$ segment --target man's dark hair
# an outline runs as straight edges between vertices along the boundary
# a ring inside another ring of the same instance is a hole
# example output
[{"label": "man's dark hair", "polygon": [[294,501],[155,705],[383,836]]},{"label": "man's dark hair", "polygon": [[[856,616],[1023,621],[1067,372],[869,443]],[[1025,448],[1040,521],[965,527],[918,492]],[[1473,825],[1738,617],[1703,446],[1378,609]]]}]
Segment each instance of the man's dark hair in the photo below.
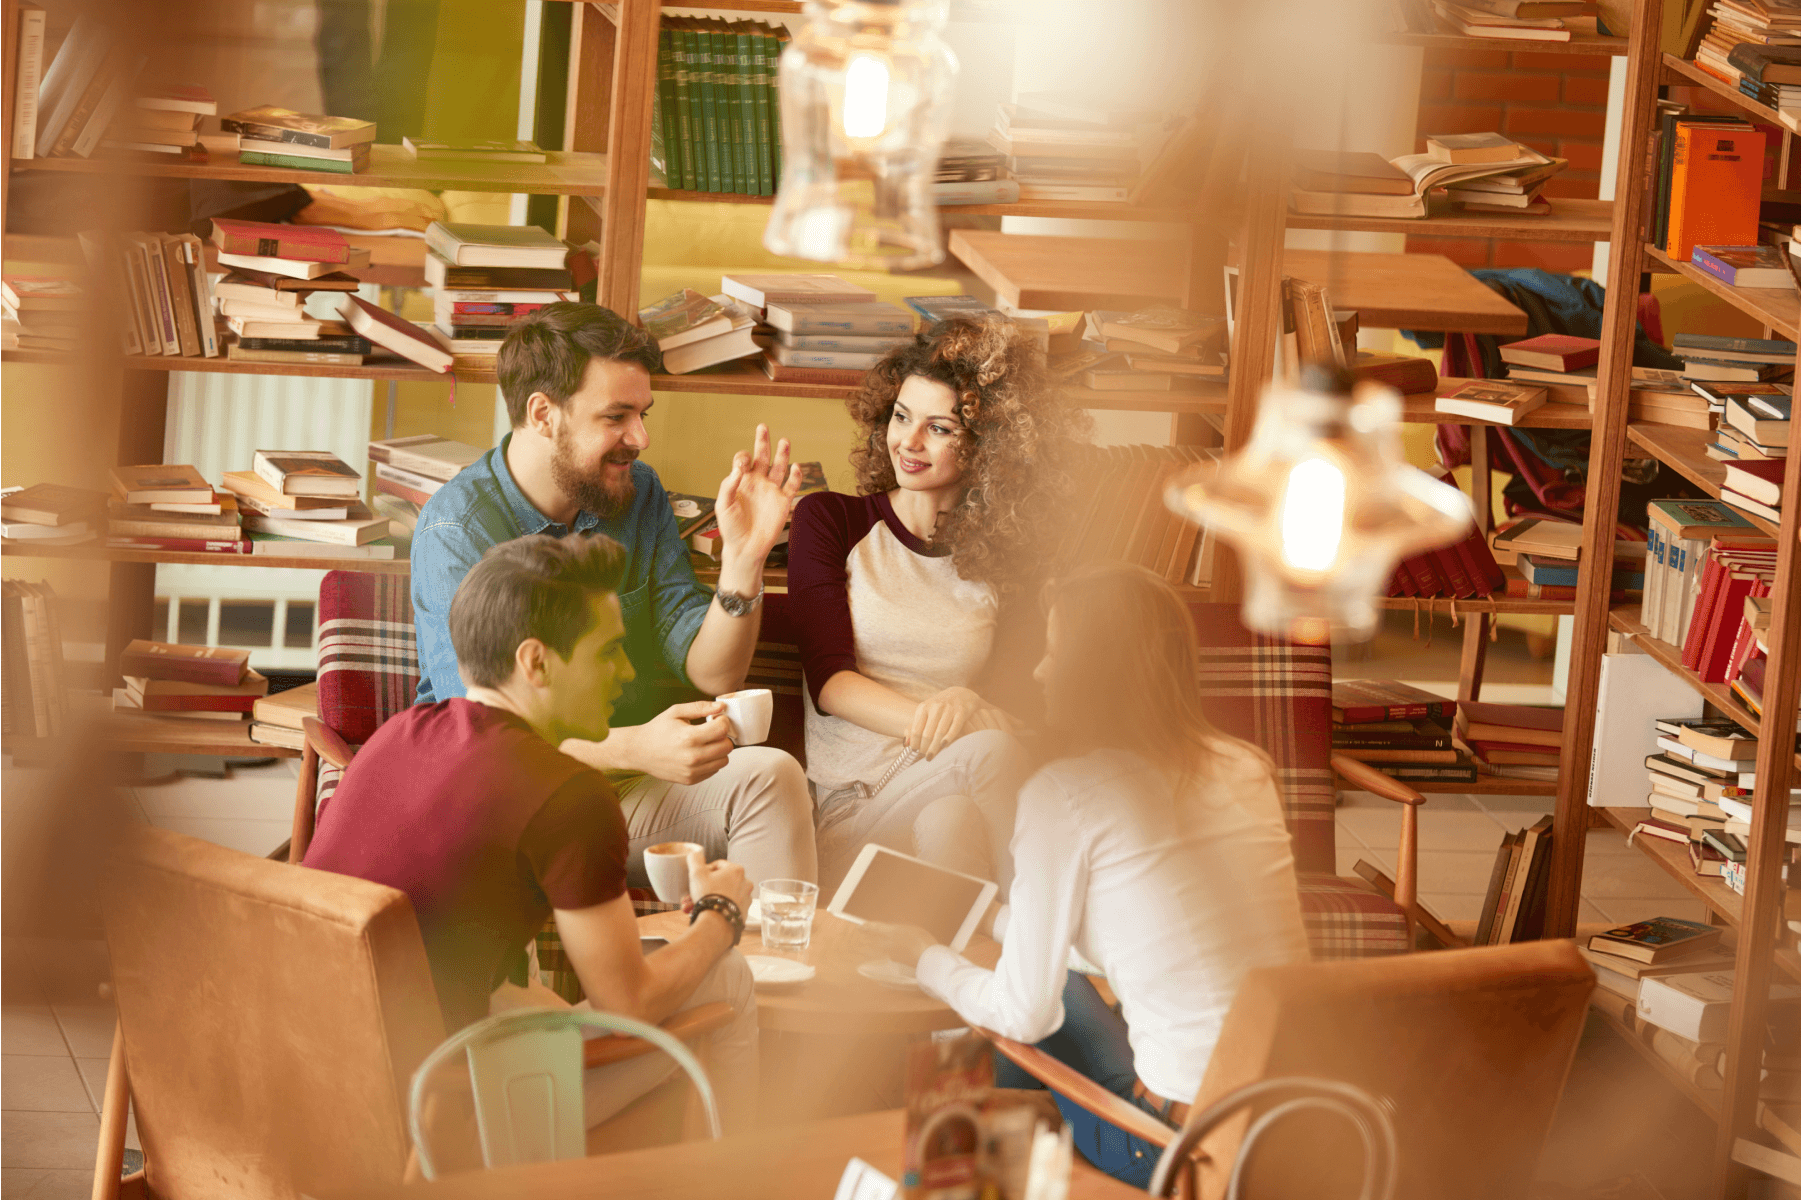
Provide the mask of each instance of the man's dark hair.
[{"label": "man's dark hair", "polygon": [[540,533],[493,545],[461,581],[449,611],[449,631],[461,675],[470,686],[499,687],[513,675],[517,646],[535,637],[566,661],[574,646],[594,625],[589,598],[600,593],[617,592],[627,560],[620,544],[605,536],[571,535],[560,539]]},{"label": "man's dark hair", "polygon": [[561,407],[579,389],[590,359],[634,363],[653,375],[662,368],[658,345],[648,333],[605,307],[580,302],[556,302],[518,319],[510,328],[498,351],[497,377],[513,428],[524,423],[527,401],[534,392],[542,392]]}]

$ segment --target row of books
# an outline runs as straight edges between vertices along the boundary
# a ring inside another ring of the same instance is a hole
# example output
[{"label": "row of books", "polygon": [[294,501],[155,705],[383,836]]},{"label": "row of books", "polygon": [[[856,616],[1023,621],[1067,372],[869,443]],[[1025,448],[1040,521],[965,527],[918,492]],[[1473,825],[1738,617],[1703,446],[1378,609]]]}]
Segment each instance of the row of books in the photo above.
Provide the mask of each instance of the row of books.
[{"label": "row of books", "polygon": [[656,85],[651,126],[651,164],[658,186],[704,192],[772,197],[782,178],[781,108],[776,92],[776,62],[790,34],[782,25],[751,21],[664,16],[659,30]]},{"label": "row of books", "polygon": [[1608,34],[1599,19],[1598,6],[1590,0],[1395,0],[1390,23],[1393,31],[1429,35],[1449,34],[1509,41],[1569,41],[1575,35],[1592,36]]},{"label": "row of books", "polygon": [[1765,133],[1741,117],[1713,114],[1690,114],[1682,104],[1660,101],[1656,166],[1651,179],[1651,242],[1678,262],[1690,261],[1695,246],[1754,247],[1758,244],[1764,170]]},{"label": "row of books", "polygon": [[1120,561],[1139,565],[1176,584],[1204,585],[1210,581],[1215,543],[1210,534],[1179,516],[1163,501],[1169,481],[1196,464],[1213,461],[1217,451],[1191,446],[1130,445],[1086,448],[1079,469],[1083,493],[1071,507],[1052,559],[1061,562]]},{"label": "row of books", "polygon": [[7,735],[37,738],[54,737],[63,731],[67,718],[67,687],[64,668],[61,631],[56,594],[48,583],[9,579],[0,584],[0,726]]},{"label": "row of books", "polygon": [[1547,183],[1569,165],[1566,159],[1545,156],[1498,133],[1434,134],[1425,139],[1426,151],[1387,159],[1373,153],[1314,150],[1297,151],[1290,204],[1296,213],[1402,219],[1422,219],[1448,206],[1470,211],[1546,216],[1552,208],[1539,194]]},{"label": "row of books", "polygon": [[435,435],[425,434],[371,442],[368,448],[368,466],[373,492],[371,507],[389,520],[391,533],[397,539],[410,539],[421,510],[437,490],[485,453],[480,448]]},{"label": "row of books", "polygon": [[1123,109],[1059,93],[1028,93],[1013,103],[1001,104],[987,142],[1004,157],[1005,170],[1017,186],[1018,200],[1125,203],[1135,198],[1172,130],[1166,114],[1151,110]]},{"label": "row of books", "polygon": [[1075,332],[1079,340],[1068,354],[1053,355],[1049,363],[1053,377],[1098,391],[1184,391],[1225,381],[1228,366],[1227,329],[1224,317],[1161,305],[1134,311],[1095,310],[1080,314]]},{"label": "row of books", "polygon": [[1474,531],[1455,544],[1406,557],[1398,563],[1385,591],[1391,597],[1426,599],[1480,599],[1512,595],[1520,581],[1509,579],[1481,531]]}]

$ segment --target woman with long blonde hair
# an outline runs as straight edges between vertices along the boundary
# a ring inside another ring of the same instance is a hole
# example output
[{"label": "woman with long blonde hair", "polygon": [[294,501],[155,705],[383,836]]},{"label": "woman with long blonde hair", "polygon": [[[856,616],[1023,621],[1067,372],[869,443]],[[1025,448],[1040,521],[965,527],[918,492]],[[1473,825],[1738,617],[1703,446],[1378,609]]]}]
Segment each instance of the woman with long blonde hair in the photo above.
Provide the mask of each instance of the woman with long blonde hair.
[{"label": "woman with long blonde hair", "polygon": [[[918,929],[884,927],[870,935],[892,958],[916,966],[919,983],[970,1023],[1039,1047],[1158,1118],[1178,1126],[1201,1082],[1228,1007],[1248,970],[1306,960],[1308,954],[1288,834],[1270,761],[1258,749],[1214,730],[1202,709],[1196,637],[1189,609],[1168,582],[1141,568],[1117,564],[1087,568],[1046,587],[1047,649],[1035,675],[1044,688],[1049,733],[1061,756],[1033,775],[1020,794],[1012,845],[1015,873],[1000,959],[993,971],[977,967]],[[1056,1095],[1084,1156],[1102,1170],[1144,1187],[1158,1150]],[[1066,968],[1072,951],[1106,977],[1121,1007],[1108,1008],[1087,978]],[[1004,1062],[997,1083],[1041,1087]]]},{"label": "woman with long blonde hair", "polygon": [[1028,768],[1001,698],[998,670],[1011,601],[1030,600],[1069,482],[1066,454],[1085,428],[1083,415],[1062,405],[1048,384],[1038,348],[1003,319],[952,318],[887,353],[848,406],[863,435],[852,457],[859,495],[822,493],[806,496],[793,512],[788,577],[805,680],[807,768],[817,803],[821,886],[834,888],[864,844],[872,841],[1008,884],[1014,798]]}]

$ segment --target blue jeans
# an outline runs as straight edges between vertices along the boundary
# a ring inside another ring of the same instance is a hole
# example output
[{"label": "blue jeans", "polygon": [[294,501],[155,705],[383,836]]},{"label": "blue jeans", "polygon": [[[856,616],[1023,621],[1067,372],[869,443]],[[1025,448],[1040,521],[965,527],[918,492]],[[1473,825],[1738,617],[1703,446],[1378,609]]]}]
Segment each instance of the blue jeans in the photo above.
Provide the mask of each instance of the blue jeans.
[{"label": "blue jeans", "polygon": [[[1151,1102],[1132,1096],[1137,1073],[1125,1022],[1103,999],[1087,977],[1071,970],[1063,994],[1066,1018],[1059,1030],[1038,1043],[1036,1047],[1158,1119],[1165,1120],[1164,1114]],[[1052,1096],[1072,1130],[1075,1149],[1094,1167],[1139,1189],[1147,1187],[1162,1148],[1121,1130],[1052,1090]],[[1042,1089],[1046,1086],[997,1053],[995,1084],[1000,1087]]]}]

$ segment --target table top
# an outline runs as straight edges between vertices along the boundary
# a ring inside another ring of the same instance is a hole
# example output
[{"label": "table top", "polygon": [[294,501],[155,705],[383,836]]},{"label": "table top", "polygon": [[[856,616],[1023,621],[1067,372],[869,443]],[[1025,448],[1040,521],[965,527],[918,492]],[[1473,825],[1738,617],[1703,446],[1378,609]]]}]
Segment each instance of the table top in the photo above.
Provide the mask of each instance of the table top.
[{"label": "table top", "polygon": [[[895,1180],[900,1177],[905,1113],[897,1109],[768,1129],[748,1136],[631,1151],[597,1157],[457,1174],[434,1182],[370,1189],[329,1200],[496,1200],[501,1197],[529,1197],[533,1200],[692,1200],[697,1197],[729,1196],[736,1200],[831,1200],[849,1158],[857,1156]],[[1123,1200],[1144,1194],[1093,1169],[1076,1157],[1069,1192],[1070,1200]]]},{"label": "table top", "polygon": [[[890,988],[857,975],[857,967],[869,957],[857,947],[858,926],[822,909],[816,913],[811,944],[803,951],[765,949],[758,933],[747,930],[739,947],[742,954],[790,958],[816,967],[815,979],[789,988],[758,988],[759,1025],[761,1029],[821,1034],[917,1033],[963,1027],[968,1023],[942,1002],[920,990]],[[678,911],[639,917],[642,935],[673,938],[686,928],[689,916]],[[975,935],[963,955],[979,965],[992,967],[999,957],[1000,945],[990,939]]]}]

